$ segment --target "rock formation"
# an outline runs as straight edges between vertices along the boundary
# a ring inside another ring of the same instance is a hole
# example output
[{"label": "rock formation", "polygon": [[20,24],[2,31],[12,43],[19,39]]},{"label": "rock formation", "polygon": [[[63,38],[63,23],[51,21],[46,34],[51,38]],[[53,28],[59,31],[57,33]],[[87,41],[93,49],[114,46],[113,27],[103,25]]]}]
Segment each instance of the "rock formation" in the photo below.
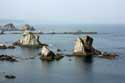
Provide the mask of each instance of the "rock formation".
[{"label": "rock formation", "polygon": [[28,25],[30,24],[26,24],[22,26],[21,29],[23,31],[27,30],[32,31],[36,30],[33,28],[35,27]]},{"label": "rock formation", "polygon": [[14,24],[10,23],[8,24],[7,24],[3,26],[0,27],[0,30],[9,31],[13,31],[17,30]]},{"label": "rock formation", "polygon": [[27,31],[26,30],[23,34],[22,38],[13,44],[16,45],[24,46],[31,47],[41,47],[42,44],[39,40],[39,36],[34,34],[34,33]]},{"label": "rock formation", "polygon": [[63,58],[63,56],[58,54],[56,54],[52,51],[46,46],[43,46],[41,50],[41,54],[40,52],[41,56],[41,59],[44,60],[50,61],[53,60],[61,60],[59,59]]},{"label": "rock formation", "polygon": [[10,45],[0,44],[0,49],[12,49],[17,48],[13,45]]},{"label": "rock formation", "polygon": [[2,30],[0,30],[0,34],[4,34],[4,31]]},{"label": "rock formation", "polygon": [[3,44],[0,44],[0,49],[7,49],[7,46]]},{"label": "rock formation", "polygon": [[97,55],[101,54],[101,52],[95,49],[95,47],[94,49],[92,45],[93,41],[93,37],[92,39],[90,36],[86,36],[82,38],[81,37],[77,38],[77,39],[75,43],[74,51],[74,55],[84,56],[91,55]]}]

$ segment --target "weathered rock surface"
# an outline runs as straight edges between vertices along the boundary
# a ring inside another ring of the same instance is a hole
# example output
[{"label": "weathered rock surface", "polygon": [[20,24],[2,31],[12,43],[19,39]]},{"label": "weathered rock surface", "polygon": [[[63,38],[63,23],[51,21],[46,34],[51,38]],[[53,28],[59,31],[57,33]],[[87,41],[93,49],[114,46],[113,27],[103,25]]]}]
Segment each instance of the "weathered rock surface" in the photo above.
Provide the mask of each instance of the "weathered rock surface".
[{"label": "weathered rock surface", "polygon": [[27,30],[32,31],[36,30],[33,28],[35,27],[28,25],[30,24],[26,24],[22,26],[21,29],[23,31]]},{"label": "weathered rock surface", "polygon": [[43,45],[39,40],[39,36],[34,34],[34,33],[27,31],[26,30],[23,34],[22,38],[13,44],[16,45],[24,46],[31,47],[41,47]]},{"label": "weathered rock surface", "polygon": [[81,56],[93,55],[97,55],[101,54],[101,52],[97,50],[92,46],[93,40],[94,39],[89,36],[86,36],[82,38],[79,37],[79,39],[78,37],[75,43],[74,51],[74,55]]},{"label": "weathered rock surface", "polygon": [[43,46],[41,52],[41,59],[44,60],[50,61],[53,60],[60,60],[60,59],[64,57],[60,54],[56,54],[52,51],[50,49],[49,50],[47,46]]}]

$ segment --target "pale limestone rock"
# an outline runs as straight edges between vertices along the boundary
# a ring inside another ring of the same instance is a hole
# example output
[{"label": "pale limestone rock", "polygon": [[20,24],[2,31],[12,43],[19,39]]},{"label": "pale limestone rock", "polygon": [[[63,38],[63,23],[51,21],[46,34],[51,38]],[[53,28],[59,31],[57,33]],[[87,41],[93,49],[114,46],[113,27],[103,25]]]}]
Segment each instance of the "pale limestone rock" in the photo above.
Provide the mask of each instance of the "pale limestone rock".
[{"label": "pale limestone rock", "polygon": [[23,46],[40,46],[41,44],[39,40],[39,36],[32,33],[33,32],[26,31],[23,33],[23,37],[17,42],[16,43]]},{"label": "pale limestone rock", "polygon": [[92,45],[93,41],[93,37],[92,39],[90,36],[86,36],[82,38],[78,37],[80,38],[77,38],[76,42],[75,40],[74,53],[76,55],[96,55],[101,53],[101,52],[95,49],[95,47],[94,49]]},{"label": "pale limestone rock", "polygon": [[50,51],[47,46],[43,46],[41,51],[41,55],[47,57]]},{"label": "pale limestone rock", "polygon": [[60,54],[56,53],[56,54],[47,47],[49,46],[43,46],[41,50],[41,54],[40,52],[41,56],[41,59],[44,60],[50,61],[55,60],[59,60],[63,58],[63,57],[65,57]]}]

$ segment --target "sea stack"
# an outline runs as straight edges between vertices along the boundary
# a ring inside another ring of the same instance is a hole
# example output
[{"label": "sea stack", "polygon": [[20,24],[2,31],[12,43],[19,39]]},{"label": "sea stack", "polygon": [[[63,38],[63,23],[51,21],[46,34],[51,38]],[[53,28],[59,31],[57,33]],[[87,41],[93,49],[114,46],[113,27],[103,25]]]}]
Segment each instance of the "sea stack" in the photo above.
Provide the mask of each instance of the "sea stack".
[{"label": "sea stack", "polygon": [[24,32],[21,39],[14,43],[16,45],[24,46],[29,47],[41,47],[42,45],[42,44],[39,40],[39,36],[29,31],[24,31]]},{"label": "sea stack", "polygon": [[93,38],[87,35],[88,36],[86,36],[82,38],[81,37],[77,38],[77,40],[75,42],[74,51],[74,55],[81,56],[95,55],[97,55],[101,54],[101,52],[97,50],[92,46],[93,42]]}]

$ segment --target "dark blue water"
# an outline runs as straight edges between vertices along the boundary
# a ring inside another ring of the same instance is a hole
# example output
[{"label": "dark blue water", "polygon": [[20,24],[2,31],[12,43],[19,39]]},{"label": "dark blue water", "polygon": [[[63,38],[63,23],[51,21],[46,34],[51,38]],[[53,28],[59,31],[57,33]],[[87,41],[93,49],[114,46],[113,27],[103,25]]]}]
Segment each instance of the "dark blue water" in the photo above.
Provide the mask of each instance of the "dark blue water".
[{"label": "dark blue water", "polygon": [[[38,49],[30,49],[17,47],[16,49],[12,49],[0,50],[0,54],[7,54],[16,56],[21,58],[23,59],[19,59],[19,62],[14,63],[4,62],[0,62],[0,83],[99,83],[97,82],[106,83],[124,83],[125,81],[124,76],[125,78],[125,34],[124,32],[125,30],[123,25],[106,25],[100,26],[102,25],[96,26],[85,25],[84,27],[80,25],[70,26],[45,26],[45,24],[43,28],[43,26],[36,26],[38,30],[45,31],[45,32],[50,31],[55,31],[59,32],[68,31],[75,31],[79,30],[86,31],[95,31],[99,33],[100,34],[97,34],[89,35],[94,38],[94,42],[93,46],[98,49],[103,51],[114,52],[115,52],[120,56],[114,60],[110,60],[98,58],[93,58],[93,59],[88,61],[87,62],[85,58],[69,57],[64,57],[62,60],[58,61],[48,62],[44,62],[39,59],[39,57],[35,57],[35,59],[29,59],[25,60],[25,58],[28,58],[33,56],[37,56],[40,50]],[[51,49],[55,52],[55,49],[60,48],[61,50],[65,50],[64,53],[72,53],[73,48],[75,39],[80,36],[85,36],[83,35],[49,35],[45,34],[47,35],[40,35],[40,41],[49,44]],[[22,36],[19,34],[6,34],[4,35],[0,35],[0,43],[3,43],[10,44],[14,42],[20,38]],[[4,78],[5,73],[6,74],[12,74],[16,76],[16,79],[12,80],[8,80]]]}]

